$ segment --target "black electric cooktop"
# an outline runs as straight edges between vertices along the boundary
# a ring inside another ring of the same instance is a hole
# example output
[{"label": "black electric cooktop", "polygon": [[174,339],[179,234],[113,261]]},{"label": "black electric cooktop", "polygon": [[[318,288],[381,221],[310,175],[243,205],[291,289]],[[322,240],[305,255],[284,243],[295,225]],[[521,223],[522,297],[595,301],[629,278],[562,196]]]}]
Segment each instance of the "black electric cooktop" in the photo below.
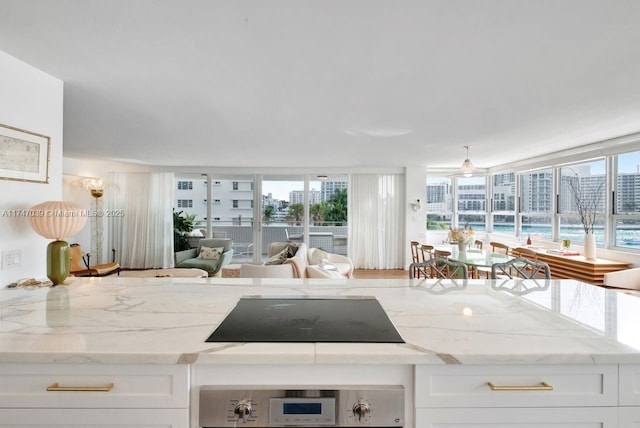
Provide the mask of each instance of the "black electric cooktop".
[{"label": "black electric cooktop", "polygon": [[321,342],[376,343],[405,343],[377,300],[372,297],[346,297],[342,298],[330,297],[289,298],[285,297],[272,298],[268,297],[261,298],[243,297],[229,314],[209,337],[205,342]]}]

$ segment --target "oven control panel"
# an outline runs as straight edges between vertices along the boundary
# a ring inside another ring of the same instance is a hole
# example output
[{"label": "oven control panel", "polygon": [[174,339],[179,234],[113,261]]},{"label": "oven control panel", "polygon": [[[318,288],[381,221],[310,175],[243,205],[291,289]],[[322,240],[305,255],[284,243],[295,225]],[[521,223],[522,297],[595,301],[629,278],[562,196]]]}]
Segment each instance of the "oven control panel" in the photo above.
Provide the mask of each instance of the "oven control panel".
[{"label": "oven control panel", "polygon": [[205,428],[242,427],[280,427],[301,426],[316,427],[325,426],[348,427],[362,426],[389,427],[404,427],[404,388],[400,386],[385,386],[320,387],[316,389],[297,387],[275,389],[267,387],[220,386],[204,386],[200,388],[199,402],[199,426]]}]

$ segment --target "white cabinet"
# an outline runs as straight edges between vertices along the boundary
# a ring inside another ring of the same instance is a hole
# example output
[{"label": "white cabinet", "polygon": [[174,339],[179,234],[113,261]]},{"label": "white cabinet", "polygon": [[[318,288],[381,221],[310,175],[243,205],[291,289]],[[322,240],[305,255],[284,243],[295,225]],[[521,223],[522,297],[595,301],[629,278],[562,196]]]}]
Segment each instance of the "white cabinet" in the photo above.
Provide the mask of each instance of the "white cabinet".
[{"label": "white cabinet", "polygon": [[27,427],[65,426],[138,427],[188,428],[189,385],[189,365],[119,365],[85,364],[1,364],[0,369],[0,427],[8,426]]},{"label": "white cabinet", "polygon": [[548,426],[556,428],[617,428],[617,409],[613,407],[569,408],[556,407],[556,408],[466,408],[462,409],[458,408],[416,409],[416,427],[425,428],[493,428],[497,426],[524,428],[538,428]]},{"label": "white cabinet", "polygon": [[620,374],[619,389],[620,404],[619,419],[619,428],[640,428],[640,365],[620,365],[619,370]]},{"label": "white cabinet", "polygon": [[446,366],[417,366],[415,372],[416,427],[424,428],[490,427],[500,424],[525,428],[537,427],[552,423],[559,427],[596,427],[613,428],[617,426],[618,412],[618,365],[550,365],[528,366],[509,365],[495,366]]}]

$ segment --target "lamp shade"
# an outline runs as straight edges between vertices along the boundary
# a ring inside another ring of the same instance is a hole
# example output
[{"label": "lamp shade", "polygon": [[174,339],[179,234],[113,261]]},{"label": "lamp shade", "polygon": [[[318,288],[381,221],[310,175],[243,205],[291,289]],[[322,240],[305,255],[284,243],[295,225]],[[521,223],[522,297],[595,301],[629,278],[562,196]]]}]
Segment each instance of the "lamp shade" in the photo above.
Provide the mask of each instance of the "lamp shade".
[{"label": "lamp shade", "polygon": [[44,237],[49,239],[62,240],[68,236],[74,235],[80,231],[86,223],[87,219],[83,209],[74,203],[66,201],[46,201],[31,208],[31,214],[28,219],[31,226],[35,232]]}]

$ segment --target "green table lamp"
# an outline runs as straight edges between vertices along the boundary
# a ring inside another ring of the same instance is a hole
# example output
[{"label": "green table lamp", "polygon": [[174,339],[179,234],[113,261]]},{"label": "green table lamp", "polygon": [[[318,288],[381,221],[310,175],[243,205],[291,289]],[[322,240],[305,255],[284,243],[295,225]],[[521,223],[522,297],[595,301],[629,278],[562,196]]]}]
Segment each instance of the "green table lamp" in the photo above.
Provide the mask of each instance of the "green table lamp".
[{"label": "green table lamp", "polygon": [[47,201],[31,208],[31,214],[29,218],[29,223],[36,233],[46,238],[56,240],[48,244],[47,251],[47,277],[52,281],[53,285],[61,285],[70,274],[70,249],[68,243],[64,241],[64,237],[75,235],[84,227],[87,219],[85,210],[72,202],[62,201]]}]

